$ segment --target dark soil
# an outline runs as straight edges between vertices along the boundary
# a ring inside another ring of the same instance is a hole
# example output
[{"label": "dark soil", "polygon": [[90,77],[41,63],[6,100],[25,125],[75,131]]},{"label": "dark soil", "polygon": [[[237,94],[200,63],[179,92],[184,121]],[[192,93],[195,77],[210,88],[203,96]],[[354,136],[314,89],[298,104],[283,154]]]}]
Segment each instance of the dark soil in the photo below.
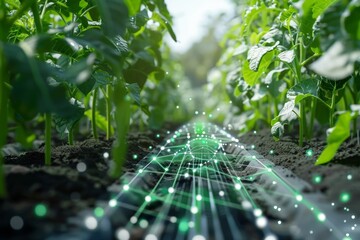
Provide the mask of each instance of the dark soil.
[{"label": "dark soil", "polygon": [[[93,208],[98,200],[110,200],[110,194],[106,188],[116,181],[107,176],[110,164],[110,159],[104,157],[104,153],[111,153],[112,141],[88,139],[71,146],[65,144],[52,148],[52,167],[44,166],[44,147],[40,145],[39,149],[5,157],[5,167],[8,196],[6,200],[0,200],[0,240],[17,239],[44,239],[48,236],[58,233],[67,231],[73,227],[67,222],[68,218],[75,216],[83,210]],[[165,130],[154,132],[150,131],[139,133],[130,133],[128,137],[128,148],[127,159],[131,159],[124,165],[124,172],[133,170],[135,164],[161,142],[166,134]],[[10,223],[14,215],[22,218],[24,227],[20,230],[14,230]],[[44,204],[47,208],[47,214],[43,217],[36,217],[34,210],[37,204]],[[14,147],[9,151],[14,153]],[[132,157],[137,154],[137,160]],[[80,169],[86,166],[86,170]]]},{"label": "dark soil", "polygon": [[[303,147],[298,147],[298,137],[286,136],[276,143],[272,137],[269,129],[265,129],[255,133],[253,132],[248,133],[240,138],[240,142],[246,144],[255,146],[255,150],[268,159],[276,164],[289,169],[300,178],[305,180],[313,186],[312,191],[318,191],[322,192],[330,203],[334,203],[340,210],[347,206],[354,214],[359,215],[360,211],[358,203],[360,196],[360,146],[356,138],[352,138],[342,144],[335,157],[332,161],[324,165],[316,166],[314,164],[317,158],[325,147],[326,143],[325,136],[312,138],[314,139],[305,143]],[[344,204],[340,200],[341,193],[347,193],[351,194],[350,200]],[[316,183],[315,178],[320,176],[322,180]],[[307,155],[307,151],[313,151],[312,157]],[[272,149],[273,153],[269,153]]]},{"label": "dark soil", "polygon": [[[9,198],[0,202],[0,240],[15,239],[45,239],[47,236],[61,232],[66,232],[74,226],[66,220],[86,209],[93,208],[98,200],[110,200],[110,194],[106,189],[116,181],[108,177],[109,164],[110,160],[104,157],[104,152],[111,153],[112,141],[88,139],[77,143],[73,146],[61,144],[53,148],[52,160],[54,164],[50,167],[44,166],[44,159],[43,146],[40,144],[38,149],[17,155],[9,155],[5,159],[6,178]],[[245,144],[255,145],[255,150],[276,164],[290,169],[299,177],[312,184],[313,188],[309,191],[321,191],[328,199],[329,203],[334,202],[339,209],[347,207],[356,215],[360,215],[360,209],[356,201],[360,198],[360,147],[355,138],[343,143],[333,162],[320,166],[314,166],[316,159],[326,145],[324,137],[315,138],[311,141],[305,143],[304,147],[299,147],[295,137],[287,136],[277,143],[272,139],[269,130],[263,130],[256,133],[249,133],[241,137],[240,141]],[[162,142],[167,130],[171,131],[175,127],[167,127],[160,131],[150,131],[139,133],[135,130],[129,134],[127,159],[132,160],[127,162],[124,171],[131,171],[135,169],[135,164],[151,151],[151,147],[155,147]],[[12,230],[10,223],[11,219],[15,216],[20,216],[25,224],[21,230]],[[49,209],[45,217],[35,217],[34,209],[37,204],[44,204]],[[351,193],[351,197],[348,203],[340,203],[339,196],[344,192]],[[320,176],[323,180],[317,184],[314,180],[315,176]],[[307,156],[307,150],[313,150],[313,156]],[[77,168],[86,165],[86,170],[82,172]],[[133,154],[137,154],[137,160],[133,159]],[[273,149],[273,155],[269,151]]]}]

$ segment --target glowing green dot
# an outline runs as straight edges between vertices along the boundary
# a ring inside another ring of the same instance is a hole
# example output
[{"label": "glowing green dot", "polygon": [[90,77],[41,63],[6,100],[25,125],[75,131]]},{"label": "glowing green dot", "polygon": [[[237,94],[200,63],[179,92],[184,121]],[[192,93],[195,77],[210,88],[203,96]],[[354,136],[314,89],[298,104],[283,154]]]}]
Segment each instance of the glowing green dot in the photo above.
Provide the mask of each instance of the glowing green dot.
[{"label": "glowing green dot", "polygon": [[274,154],[274,150],[270,150],[269,153],[269,154],[273,155]]},{"label": "glowing green dot", "polygon": [[137,159],[138,157],[135,153],[133,156],[133,159]]},{"label": "glowing green dot", "polygon": [[347,203],[350,199],[351,197],[349,193],[343,192],[345,193],[341,193],[340,197],[340,201],[344,203]]},{"label": "glowing green dot", "polygon": [[98,207],[94,209],[94,215],[99,218],[103,217],[104,215],[104,209],[100,207]]},{"label": "glowing green dot", "polygon": [[322,179],[322,177],[318,175],[317,175],[313,177],[313,182],[317,184],[321,183]]},{"label": "glowing green dot", "polygon": [[317,216],[317,217],[320,222],[324,222],[326,219],[326,215],[323,213],[319,213]]},{"label": "glowing green dot", "polygon": [[46,216],[47,212],[47,207],[43,204],[38,204],[37,206],[36,204],[34,211],[36,216],[41,217],[42,217]]},{"label": "glowing green dot", "polygon": [[157,134],[156,137],[159,138],[160,138],[160,134]]},{"label": "glowing green dot", "polygon": [[308,149],[307,151],[306,149],[306,156],[310,157],[313,156],[313,150],[312,149]]},{"label": "glowing green dot", "polygon": [[181,222],[180,220],[179,227],[179,231],[182,232],[187,232],[188,230],[188,225],[187,221],[183,220]]}]

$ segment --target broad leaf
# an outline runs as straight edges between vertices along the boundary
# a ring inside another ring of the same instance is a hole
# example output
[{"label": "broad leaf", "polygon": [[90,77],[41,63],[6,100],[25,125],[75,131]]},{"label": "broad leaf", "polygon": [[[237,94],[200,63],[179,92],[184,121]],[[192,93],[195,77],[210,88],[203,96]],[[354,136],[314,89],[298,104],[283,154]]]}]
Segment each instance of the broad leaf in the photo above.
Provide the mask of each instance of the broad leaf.
[{"label": "broad leaf", "polygon": [[353,0],[348,6],[348,7],[342,16],[342,26],[343,28],[350,37],[355,40],[360,40],[360,1],[358,0]]},{"label": "broad leaf", "polygon": [[273,56],[274,56],[273,52],[268,52],[263,56],[260,64],[257,71],[256,72],[250,69],[248,61],[246,61],[244,62],[243,71],[243,75],[245,82],[251,86],[254,86],[257,82],[259,79],[267,69],[268,67],[272,62]]},{"label": "broad leaf", "polygon": [[249,62],[249,68],[254,71],[257,71],[261,62],[261,61],[265,54],[275,49],[279,43],[278,41],[275,45],[271,46],[253,46],[248,52],[247,59]]},{"label": "broad leaf", "polygon": [[129,15],[127,6],[123,0],[95,0],[102,19],[102,29],[105,34],[110,37],[123,36],[125,32],[128,21]]},{"label": "broad leaf", "polygon": [[351,75],[354,71],[354,65],[356,61],[359,61],[360,57],[360,48],[358,43],[350,41],[346,42],[342,40],[339,40],[333,44],[330,49],[325,52],[323,56],[316,61],[310,65],[310,69],[320,75],[333,80],[340,80],[345,78]]},{"label": "broad leaf", "polygon": [[292,63],[295,58],[295,51],[293,50],[289,50],[287,51],[281,52],[278,56],[279,59],[284,62],[288,63]]},{"label": "broad leaf", "polygon": [[315,164],[318,165],[326,163],[332,160],[341,144],[350,136],[350,125],[352,117],[350,112],[345,112],[339,116],[338,120],[335,126],[330,133],[327,138],[327,145],[317,160]]}]

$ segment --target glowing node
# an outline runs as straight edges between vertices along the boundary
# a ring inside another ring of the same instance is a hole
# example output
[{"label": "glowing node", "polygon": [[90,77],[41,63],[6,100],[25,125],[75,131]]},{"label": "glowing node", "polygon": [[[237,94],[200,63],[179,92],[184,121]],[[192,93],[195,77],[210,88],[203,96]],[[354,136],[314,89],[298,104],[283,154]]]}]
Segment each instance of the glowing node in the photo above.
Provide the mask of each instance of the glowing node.
[{"label": "glowing node", "polygon": [[137,159],[138,157],[135,153],[133,156],[133,159]]},{"label": "glowing node", "polygon": [[269,235],[265,237],[264,240],[277,240],[277,237],[273,235]]},{"label": "glowing node", "polygon": [[111,207],[115,207],[117,204],[117,200],[115,199],[111,199],[109,202],[109,206]]},{"label": "glowing node", "polygon": [[127,184],[123,186],[123,189],[126,191],[130,190],[129,189],[129,184],[128,186]]},{"label": "glowing node", "polygon": [[94,209],[94,215],[99,218],[103,217],[105,213],[104,209],[100,207],[98,207]]},{"label": "glowing node", "polygon": [[89,230],[93,230],[97,228],[98,224],[97,220],[95,220],[97,219],[91,216],[90,216],[86,218],[85,221],[85,225]]},{"label": "glowing node", "polygon": [[147,195],[145,198],[146,203],[147,202],[150,202],[151,200],[151,196]]},{"label": "glowing node", "polygon": [[277,222],[280,226],[282,223],[282,221],[280,220]]},{"label": "glowing node", "polygon": [[267,226],[267,222],[268,223],[266,218],[264,217],[260,217],[256,219],[256,226],[259,228],[263,228]]},{"label": "glowing node", "polygon": [[351,197],[349,193],[345,192],[344,192],[340,194],[340,201],[343,203],[345,203],[349,201]]},{"label": "glowing node", "polygon": [[189,226],[186,220],[182,220],[181,222],[180,220],[179,227],[179,231],[182,232],[187,232],[189,227]]},{"label": "glowing node", "polygon": [[130,218],[130,222],[133,224],[136,224],[138,220],[139,219],[135,216],[133,216]]},{"label": "glowing node", "polygon": [[139,173],[143,173],[143,169],[139,169]]},{"label": "glowing node", "polygon": [[10,220],[10,225],[12,229],[17,230],[21,230],[23,228],[24,224],[24,223],[23,219],[19,216],[13,216]]},{"label": "glowing node", "polygon": [[255,145],[251,145],[251,149],[255,149]]},{"label": "glowing node", "polygon": [[116,236],[118,240],[129,240],[130,238],[130,233],[125,229],[118,229],[116,232]]},{"label": "glowing node", "polygon": [[163,145],[160,149],[163,151],[164,149],[165,151],[165,147]]},{"label": "glowing node", "polygon": [[190,228],[194,228],[195,227],[195,223],[192,221],[191,220],[188,224],[189,229]]},{"label": "glowing node", "polygon": [[310,157],[313,156],[313,150],[312,149],[308,149],[307,151],[306,149],[306,156]]},{"label": "glowing node", "polygon": [[176,223],[177,222],[177,218],[175,216],[171,216],[173,217],[170,217],[170,222],[172,223]]},{"label": "glowing node", "polygon": [[185,173],[184,176],[186,178],[190,177],[189,176],[189,173]]},{"label": "glowing node", "polygon": [[202,200],[202,196],[198,194],[196,197],[196,199],[197,201],[201,201]]},{"label": "glowing node", "polygon": [[168,190],[169,193],[174,193],[175,189],[173,187],[169,187]]},{"label": "glowing node", "polygon": [[145,240],[158,240],[157,236],[156,236],[153,234],[148,234],[145,238]]},{"label": "glowing node", "polygon": [[139,226],[144,229],[148,227],[149,224],[147,220],[143,219],[141,221],[140,219]]},{"label": "glowing node", "polygon": [[152,157],[152,161],[156,161],[158,159],[156,157]]},{"label": "glowing node", "polygon": [[260,209],[254,209],[254,214],[256,217],[260,217],[262,214],[262,210]]},{"label": "glowing node", "polygon": [[109,158],[109,153],[108,152],[104,152],[103,155],[103,156],[105,159]]},{"label": "glowing node", "polygon": [[326,215],[323,213],[319,213],[317,216],[317,217],[320,222],[324,222],[326,219]]},{"label": "glowing node", "polygon": [[298,200],[299,202],[303,200],[303,197],[301,195],[297,195],[296,198],[297,202]]},{"label": "glowing node", "polygon": [[244,201],[241,203],[243,208],[246,209],[251,209],[252,207],[251,203],[248,201]]},{"label": "glowing node", "polygon": [[347,180],[352,180],[352,175],[350,174],[348,175],[347,176]]},{"label": "glowing node", "polygon": [[38,217],[44,217],[47,213],[47,207],[43,204],[39,204],[35,206],[34,211],[35,215]]},{"label": "glowing node", "polygon": [[200,235],[196,235],[191,239],[194,240],[206,240],[206,238],[204,236]]},{"label": "glowing node", "polygon": [[80,172],[81,173],[86,171],[87,167],[85,163],[81,162],[79,163],[78,163],[76,167],[78,172]]},{"label": "glowing node", "polygon": [[317,175],[313,177],[313,182],[317,184],[321,183],[322,179],[322,177],[318,175]]},{"label": "glowing node", "polygon": [[197,214],[199,210],[198,209],[196,206],[192,206],[194,207],[191,207],[191,213],[193,214]]},{"label": "glowing node", "polygon": [[225,193],[223,192],[225,191],[219,191],[219,196],[223,197]]},{"label": "glowing node", "polygon": [[241,188],[241,186],[238,182],[236,185],[235,183],[235,188],[236,190],[240,190]]}]

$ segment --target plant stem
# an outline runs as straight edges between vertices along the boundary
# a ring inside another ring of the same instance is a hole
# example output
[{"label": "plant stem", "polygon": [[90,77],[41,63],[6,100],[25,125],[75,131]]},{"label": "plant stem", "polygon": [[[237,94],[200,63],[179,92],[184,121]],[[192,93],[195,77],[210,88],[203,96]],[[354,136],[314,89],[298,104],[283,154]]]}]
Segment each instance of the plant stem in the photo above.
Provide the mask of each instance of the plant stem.
[{"label": "plant stem", "polygon": [[52,120],[51,113],[46,113],[45,116],[45,165],[49,166],[50,164],[51,166],[51,128]]},{"label": "plant stem", "polygon": [[98,89],[96,89],[93,91],[92,108],[92,125],[93,137],[96,139],[98,139],[98,135],[96,123],[96,109],[97,97]]},{"label": "plant stem", "polygon": [[112,154],[115,166],[111,174],[112,178],[119,178],[122,172],[122,167],[126,160],[127,142],[126,138],[129,126],[130,120],[130,101],[127,97],[127,92],[124,81],[119,81],[114,87],[114,96],[116,96],[116,100],[114,97],[115,109],[116,135],[117,137],[112,150]]},{"label": "plant stem", "polygon": [[305,106],[304,104],[300,102],[299,105],[300,109],[300,113],[299,130],[299,146],[302,147],[303,145],[303,138],[304,134],[305,124],[303,123],[305,123],[304,119],[305,121],[304,115],[305,117]]},{"label": "plant stem", "polygon": [[107,122],[106,129],[106,139],[109,140],[111,136],[111,103],[110,99],[111,95],[111,86],[108,84],[106,87],[106,118]]},{"label": "plant stem", "polygon": [[331,104],[330,108],[329,117],[329,122],[330,128],[332,128],[334,124],[334,116],[333,118],[335,107],[335,96],[336,92],[335,88],[336,90],[335,86],[332,92]]},{"label": "plant stem", "polygon": [[3,42],[1,40],[0,42],[0,110],[1,114],[0,121],[0,199],[5,198],[7,194],[6,190],[5,175],[3,165],[3,157],[1,149],[5,145],[7,136],[8,128],[7,124],[8,112],[8,99],[9,89],[5,86],[8,81],[8,76],[6,68],[5,57],[3,52],[4,48]]},{"label": "plant stem", "polygon": [[311,112],[310,121],[310,125],[308,129],[308,137],[309,139],[312,138],[313,134],[313,131],[315,116],[317,104],[317,100],[318,99],[314,98],[312,100]]}]

